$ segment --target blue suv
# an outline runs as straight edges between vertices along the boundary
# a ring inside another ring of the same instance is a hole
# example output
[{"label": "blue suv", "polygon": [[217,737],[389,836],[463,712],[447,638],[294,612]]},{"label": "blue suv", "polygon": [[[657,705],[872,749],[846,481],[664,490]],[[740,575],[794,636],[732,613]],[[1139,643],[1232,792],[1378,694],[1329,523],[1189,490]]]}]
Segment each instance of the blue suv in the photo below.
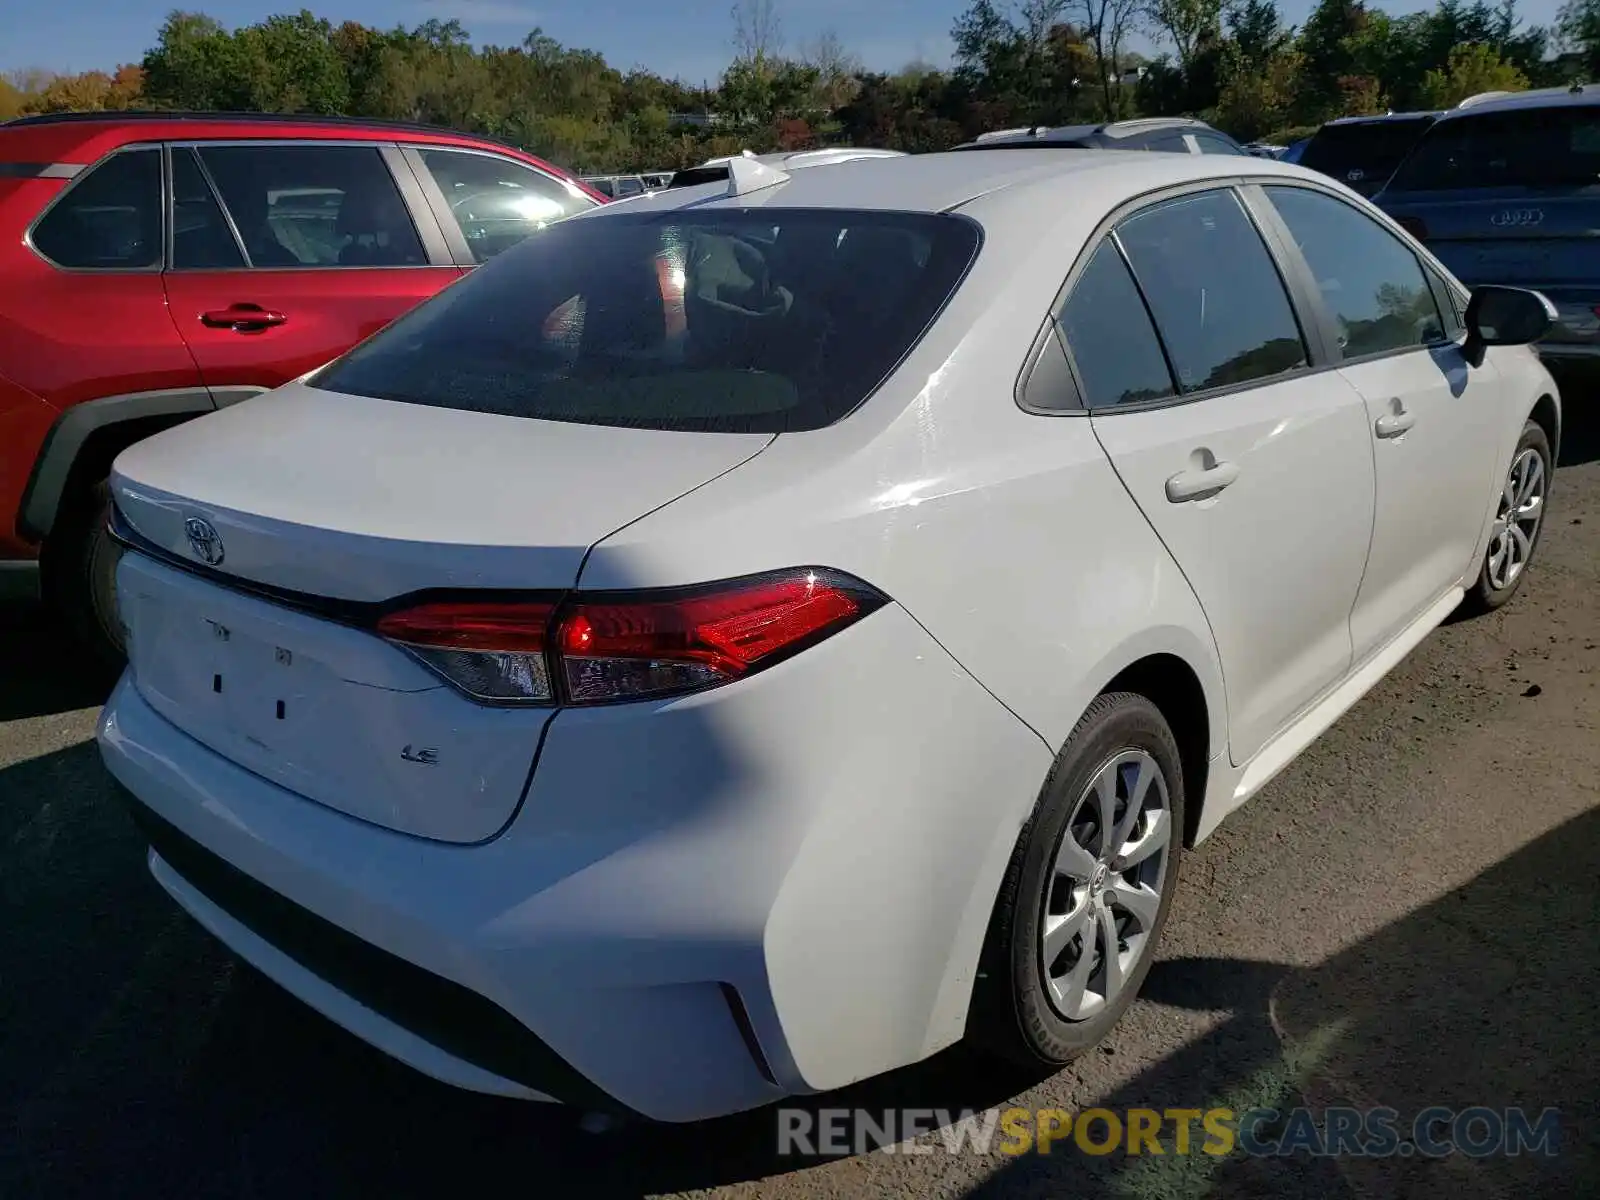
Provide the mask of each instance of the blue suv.
[{"label": "blue suv", "polygon": [[1600,84],[1488,97],[1438,117],[1373,201],[1428,246],[1465,285],[1504,284],[1539,289],[1556,305],[1559,321],[1538,347],[1546,360],[1600,360]]}]

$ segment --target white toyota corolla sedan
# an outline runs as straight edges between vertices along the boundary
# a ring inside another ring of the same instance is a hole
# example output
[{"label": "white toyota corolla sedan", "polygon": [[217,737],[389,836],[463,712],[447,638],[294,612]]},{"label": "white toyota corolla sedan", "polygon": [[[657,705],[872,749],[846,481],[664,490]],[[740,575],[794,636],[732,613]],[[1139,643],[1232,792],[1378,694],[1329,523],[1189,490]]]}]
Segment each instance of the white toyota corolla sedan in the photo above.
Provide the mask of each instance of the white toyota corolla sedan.
[{"label": "white toyota corolla sedan", "polygon": [[1497,607],[1519,587],[1538,543],[1561,420],[1557,390],[1530,347],[1551,319],[1538,293],[1463,287],[1380,212],[1326,177],[1259,158],[1010,149],[855,161],[794,173],[736,160],[728,180],[598,210],[537,233],[306,380],[156,436],[120,455],[112,478],[130,666],[103,714],[98,741],[151,845],[150,869],[175,900],[237,953],[332,1020],[429,1075],[469,1089],[687,1121],[842,1085],[920,1060],[964,1038],[1024,1063],[1063,1064],[1103,1037],[1132,1001],[1154,957],[1183,857],[1462,604]]}]

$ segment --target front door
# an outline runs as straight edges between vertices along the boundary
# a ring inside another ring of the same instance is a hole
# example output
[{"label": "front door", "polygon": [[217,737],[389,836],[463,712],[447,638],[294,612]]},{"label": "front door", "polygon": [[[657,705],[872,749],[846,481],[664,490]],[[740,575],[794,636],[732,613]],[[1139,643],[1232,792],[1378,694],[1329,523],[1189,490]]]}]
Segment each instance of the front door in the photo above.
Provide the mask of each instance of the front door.
[{"label": "front door", "polygon": [[1363,396],[1376,476],[1376,510],[1371,551],[1351,620],[1353,647],[1358,662],[1382,646],[1442,596],[1474,562],[1489,503],[1497,490],[1495,470],[1502,429],[1499,379],[1493,366],[1469,367],[1457,342],[1454,313],[1441,314],[1435,289],[1415,252],[1380,224],[1346,202],[1321,191],[1287,186],[1263,188],[1305,258],[1345,358],[1340,372]]},{"label": "front door", "polygon": [[165,285],[173,317],[192,351],[207,385],[222,394],[279,386],[335,358],[461,275],[459,267],[440,264],[445,255],[436,225],[419,233],[418,220],[433,221],[425,209],[414,215],[403,198],[384,152],[375,145],[328,143],[219,143],[172,147],[174,216],[173,261]]}]

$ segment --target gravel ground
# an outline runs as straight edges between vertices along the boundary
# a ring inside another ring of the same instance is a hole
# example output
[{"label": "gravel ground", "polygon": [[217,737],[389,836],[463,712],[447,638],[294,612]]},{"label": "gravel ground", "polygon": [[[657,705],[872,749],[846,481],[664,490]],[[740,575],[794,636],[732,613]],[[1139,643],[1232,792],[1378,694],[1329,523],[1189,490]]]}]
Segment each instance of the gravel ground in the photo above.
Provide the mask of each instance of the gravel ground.
[{"label": "gravel ground", "polygon": [[237,965],[156,889],[90,742],[99,695],[56,655],[57,639],[36,610],[0,611],[0,1196],[393,1197],[446,1195],[480,1186],[573,1196],[948,1197],[1397,1197],[1600,1196],[1600,537],[1600,416],[1569,390],[1569,431],[1540,560],[1519,597],[1498,615],[1442,627],[1304,756],[1185,861],[1174,918],[1143,995],[1107,1046],[1047,1080],[995,1074],[953,1052],[920,1067],[813,1103],[813,1107],[1150,1109],[1344,1104],[1561,1109],[1560,1155],[1542,1158],[1092,1156],[1063,1145],[1047,1156],[990,1155],[875,1151],[822,1161],[778,1157],[775,1114],[751,1114],[694,1128],[579,1132],[575,1113],[454,1093],[383,1059]]}]

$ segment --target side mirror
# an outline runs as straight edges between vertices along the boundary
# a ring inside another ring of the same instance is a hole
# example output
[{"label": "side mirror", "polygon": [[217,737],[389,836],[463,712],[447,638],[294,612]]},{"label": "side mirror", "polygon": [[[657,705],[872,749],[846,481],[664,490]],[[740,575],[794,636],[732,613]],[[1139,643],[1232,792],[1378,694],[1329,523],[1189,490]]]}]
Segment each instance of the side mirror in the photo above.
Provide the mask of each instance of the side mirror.
[{"label": "side mirror", "polygon": [[1499,285],[1483,285],[1473,290],[1465,315],[1467,334],[1463,352],[1474,367],[1482,365],[1485,347],[1501,345],[1527,345],[1538,341],[1548,333],[1557,320],[1557,311],[1551,301],[1541,293],[1533,290]]}]

